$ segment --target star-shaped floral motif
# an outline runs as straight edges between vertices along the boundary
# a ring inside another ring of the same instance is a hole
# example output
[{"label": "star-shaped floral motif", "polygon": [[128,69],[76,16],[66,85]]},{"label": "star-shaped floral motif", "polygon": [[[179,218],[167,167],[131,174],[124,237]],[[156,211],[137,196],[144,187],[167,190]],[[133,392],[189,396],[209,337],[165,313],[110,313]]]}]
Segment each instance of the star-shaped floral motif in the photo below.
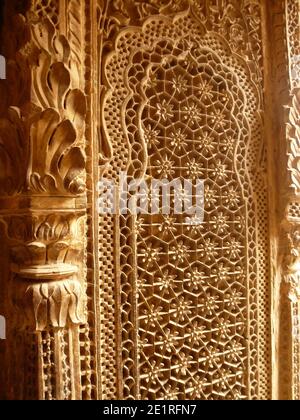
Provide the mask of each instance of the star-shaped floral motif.
[{"label": "star-shaped floral motif", "polygon": [[163,221],[159,227],[159,231],[162,232],[163,235],[167,235],[167,234],[176,232],[176,224],[175,226],[176,219],[171,217],[172,216],[165,216]]},{"label": "star-shaped floral motif", "polygon": [[203,282],[204,276],[205,278],[205,273],[200,271],[199,270],[198,268],[194,268],[189,272],[187,274],[187,283],[189,287],[194,290],[198,290],[200,286]]},{"label": "star-shaped floral motif", "polygon": [[183,107],[184,120],[189,124],[192,126],[194,125],[201,120],[202,114],[201,116],[201,111],[197,104],[193,102]]},{"label": "star-shaped floral motif", "polygon": [[178,321],[184,321],[187,317],[191,315],[192,313],[190,306],[191,302],[187,302],[183,296],[179,297],[178,302],[174,303],[171,305],[173,316],[174,319]]},{"label": "star-shaped floral motif", "polygon": [[201,99],[211,99],[213,96],[213,88],[212,84],[208,81],[206,80],[202,80],[198,87]]},{"label": "star-shaped floral motif", "polygon": [[228,337],[230,337],[231,329],[231,324],[229,320],[225,320],[224,318],[220,318],[219,324],[217,328],[220,336],[220,338],[225,339]]},{"label": "star-shaped floral motif", "polygon": [[197,162],[195,158],[194,158],[189,162],[186,164],[187,168],[186,173],[188,178],[192,180],[201,179],[201,178],[203,175],[203,163],[201,162]]},{"label": "star-shaped floral motif", "polygon": [[176,278],[176,275],[171,275],[168,270],[164,270],[161,277],[158,277],[157,282],[155,282],[155,285],[157,285],[161,291],[169,290],[172,286],[173,283]]},{"label": "star-shaped floral motif", "polygon": [[208,382],[207,378],[201,377],[198,374],[195,378],[194,376],[193,382],[189,382],[188,385],[188,393],[191,399],[193,400],[200,399],[204,399],[205,394],[204,394],[206,386],[209,385]]},{"label": "star-shaped floral motif", "polygon": [[229,222],[229,217],[222,212],[219,213],[219,214],[212,217],[212,227],[217,234],[224,234],[227,230],[229,227],[228,220]]},{"label": "star-shaped floral motif", "polygon": [[171,141],[170,143],[172,147],[176,150],[178,149],[179,151],[184,148],[185,148],[187,144],[186,139],[187,141],[187,137],[186,134],[183,133],[182,129],[178,129],[177,131],[171,133],[170,138],[171,136]]},{"label": "star-shaped floral motif", "polygon": [[142,262],[144,263],[149,267],[153,266],[154,264],[158,262],[159,258],[159,254],[161,250],[160,248],[156,247],[155,247],[151,244],[149,244],[148,247],[143,249],[142,252]]},{"label": "star-shaped floral motif", "polygon": [[180,93],[184,93],[188,90],[187,81],[183,75],[178,75],[174,77],[172,81],[172,87],[175,92]]},{"label": "star-shaped floral motif", "polygon": [[214,368],[219,364],[221,360],[220,353],[218,349],[211,345],[209,345],[206,350],[204,354],[204,360],[201,357],[199,361],[201,363],[204,361],[207,363],[208,367],[213,368]]},{"label": "star-shaped floral motif", "polygon": [[187,227],[187,231],[191,233],[192,235],[196,235],[201,233],[204,230],[203,217],[198,217],[200,216],[194,215],[196,216],[188,217],[185,219],[185,223]]},{"label": "star-shaped floral motif", "polygon": [[192,326],[187,329],[188,336],[187,340],[190,344],[197,345],[201,345],[207,334],[205,326],[200,324],[197,320],[192,323]]},{"label": "star-shaped floral motif", "polygon": [[155,327],[157,323],[159,323],[162,319],[162,312],[163,308],[161,307],[157,307],[153,304],[151,304],[148,310],[144,310],[144,317],[146,321],[148,326]]},{"label": "star-shaped floral motif", "polygon": [[204,198],[205,206],[209,209],[214,207],[217,202],[217,194],[215,190],[211,187],[209,185],[205,185],[204,194]]},{"label": "star-shaped floral motif", "polygon": [[157,362],[156,360],[152,360],[151,363],[149,360],[149,366],[146,368],[144,368],[141,377],[145,379],[147,383],[155,384],[159,383],[159,379],[163,377],[163,373],[162,369],[164,368],[164,364],[162,363]]},{"label": "star-shaped floral motif", "polygon": [[206,296],[206,297],[201,298],[200,300],[202,307],[202,312],[204,312],[208,314],[209,315],[213,315],[214,312],[218,310],[219,306],[219,296],[217,295],[211,295],[209,292]]},{"label": "star-shaped floral motif", "polygon": [[212,278],[216,280],[214,281],[218,283],[223,283],[223,282],[228,280],[230,275],[230,269],[224,263],[220,263],[217,268],[213,268],[212,271]]},{"label": "star-shaped floral motif", "polygon": [[180,351],[178,360],[177,362],[173,368],[175,368],[176,373],[178,373],[185,376],[186,375],[191,364],[192,364],[193,358],[192,356],[184,353],[185,352],[181,352]]},{"label": "star-shaped floral motif", "polygon": [[224,202],[229,205],[230,208],[233,208],[238,206],[240,202],[240,195],[238,191],[232,186],[228,188],[228,189],[224,194]]},{"label": "star-shaped floral motif", "polygon": [[216,384],[217,388],[223,391],[227,390],[229,387],[229,386],[228,382],[230,381],[230,377],[232,374],[231,372],[225,369],[221,369],[220,371],[216,373],[215,377],[216,381]]},{"label": "star-shaped floral motif", "polygon": [[236,309],[240,306],[243,299],[242,294],[243,293],[239,292],[235,289],[232,289],[230,293],[226,293],[225,296],[225,301],[224,299],[227,308],[233,310],[231,309]]},{"label": "star-shaped floral motif", "polygon": [[228,347],[227,352],[226,359],[230,362],[232,363],[240,361],[243,356],[244,350],[245,350],[243,346],[236,340],[235,339],[231,341]]},{"label": "star-shaped floral motif", "polygon": [[159,144],[159,142],[160,142],[158,137],[159,135],[159,130],[156,130],[152,129],[151,125],[148,125],[146,129],[145,127],[143,131],[145,141],[147,145],[151,146],[149,145]]},{"label": "star-shaped floral motif", "polygon": [[163,156],[161,160],[156,161],[157,169],[158,174],[162,177],[165,178],[167,178],[173,175],[175,171],[174,172],[173,166],[174,168],[174,161],[171,161],[169,157],[166,155],[164,156]]},{"label": "star-shaped floral motif", "polygon": [[211,240],[211,238],[207,238],[204,242],[204,243],[199,246],[200,256],[201,258],[205,258],[207,261],[211,261],[214,257],[218,255],[218,247],[217,243]]},{"label": "star-shaped floral motif", "polygon": [[171,257],[174,261],[178,261],[179,263],[183,263],[188,259],[188,255],[189,247],[185,245],[184,245],[183,241],[181,241],[177,244],[172,246],[171,249]]},{"label": "star-shaped floral motif", "polygon": [[220,146],[221,146],[220,149],[222,152],[226,152],[227,151],[232,153],[234,148],[235,144],[236,141],[234,137],[230,135],[226,135],[226,133],[222,138],[222,140]]},{"label": "star-shaped floral motif", "polygon": [[211,152],[214,150],[215,144],[214,146],[214,141],[215,141],[212,135],[208,134],[210,133],[206,131],[204,131],[202,136],[199,138],[197,148],[202,152]]},{"label": "star-shaped floral motif", "polygon": [[227,248],[227,252],[229,256],[229,258],[234,259],[238,259],[240,256],[242,252],[243,248],[242,244],[238,241],[234,239],[233,239],[230,241],[225,243],[225,247]]},{"label": "star-shaped floral motif", "polygon": [[219,160],[217,160],[215,167],[212,173],[216,178],[218,180],[226,180],[228,176],[227,171],[228,173],[227,166]]},{"label": "star-shaped floral motif", "polygon": [[212,113],[211,119],[212,125],[213,123],[216,128],[221,128],[223,129],[227,123],[227,120],[225,115],[221,109],[217,109],[216,111]]},{"label": "star-shaped floral motif", "polygon": [[158,115],[161,120],[165,121],[174,117],[174,110],[173,112],[174,105],[169,103],[164,99],[162,102],[163,103],[157,103],[156,106],[156,115]]},{"label": "star-shaped floral motif", "polygon": [[178,331],[173,332],[169,329],[165,329],[167,330],[164,333],[164,335],[160,335],[158,338],[159,341],[156,343],[160,348],[162,351],[166,351],[169,352],[173,351],[176,347],[178,343],[178,335],[179,335]]}]

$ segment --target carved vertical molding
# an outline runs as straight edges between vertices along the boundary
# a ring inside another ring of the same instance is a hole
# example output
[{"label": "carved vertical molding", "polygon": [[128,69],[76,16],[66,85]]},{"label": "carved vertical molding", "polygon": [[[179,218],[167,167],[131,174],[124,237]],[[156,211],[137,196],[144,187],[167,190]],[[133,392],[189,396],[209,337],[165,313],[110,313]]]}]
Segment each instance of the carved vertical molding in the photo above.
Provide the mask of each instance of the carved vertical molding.
[{"label": "carved vertical molding", "polygon": [[[286,176],[277,180],[281,186],[281,198],[279,204],[279,211],[281,215],[281,227],[282,231],[280,248],[281,252],[281,257],[282,280],[280,288],[280,336],[279,347],[280,355],[279,359],[280,369],[279,375],[280,389],[280,397],[284,399],[300,400],[300,331],[299,327],[300,317],[299,307],[300,301],[299,289],[300,285],[300,177],[299,172],[300,138],[299,122],[300,112],[300,67],[299,63],[300,53],[300,0],[286,0],[273,6],[277,21],[276,34],[281,33],[277,38],[277,44],[281,49],[281,56],[276,57],[277,74],[275,79],[278,105],[282,123],[281,136],[283,140],[280,152],[281,156],[286,158],[282,165],[282,169]],[[281,18],[282,24],[277,24]]]},{"label": "carved vertical molding", "polygon": [[70,399],[81,398],[81,365],[80,338],[81,328],[86,322],[85,240],[86,224],[86,173],[85,140],[86,102],[82,78],[83,69],[75,57],[76,47],[81,51],[82,46],[73,47],[74,38],[70,36],[70,41],[62,35],[57,25],[56,8],[49,20],[35,2],[30,10],[16,9],[13,15],[14,1],[7,8],[7,26],[14,24],[10,35],[26,34],[25,43],[15,38],[15,51],[10,47],[7,84],[1,87],[11,93],[7,109],[3,109],[0,122],[0,220],[4,226],[5,236],[11,255],[11,277],[7,286],[9,299],[10,329],[9,345],[13,350],[7,373],[10,385],[19,384],[16,388],[10,387],[8,398],[27,399]]}]

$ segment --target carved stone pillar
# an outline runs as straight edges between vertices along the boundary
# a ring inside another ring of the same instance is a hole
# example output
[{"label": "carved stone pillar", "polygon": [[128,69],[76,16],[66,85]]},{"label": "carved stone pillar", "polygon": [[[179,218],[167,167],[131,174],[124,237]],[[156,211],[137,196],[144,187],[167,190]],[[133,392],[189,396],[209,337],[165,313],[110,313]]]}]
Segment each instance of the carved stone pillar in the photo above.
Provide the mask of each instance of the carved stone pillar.
[{"label": "carved stone pillar", "polygon": [[72,60],[70,46],[66,38],[59,33],[53,22],[36,14],[35,5],[21,14],[12,14],[13,1],[6,12],[10,18],[6,23],[7,37],[11,36],[13,41],[6,53],[8,61],[7,82],[1,86],[9,102],[7,108],[2,110],[0,125],[0,220],[4,226],[5,238],[10,252],[10,277],[6,302],[9,328],[7,347],[11,353],[7,377],[10,398],[31,399],[68,399],[81,398],[81,379],[79,327],[86,322],[85,245],[86,203],[84,139],[86,111],[86,98],[80,87],[80,81]]}]

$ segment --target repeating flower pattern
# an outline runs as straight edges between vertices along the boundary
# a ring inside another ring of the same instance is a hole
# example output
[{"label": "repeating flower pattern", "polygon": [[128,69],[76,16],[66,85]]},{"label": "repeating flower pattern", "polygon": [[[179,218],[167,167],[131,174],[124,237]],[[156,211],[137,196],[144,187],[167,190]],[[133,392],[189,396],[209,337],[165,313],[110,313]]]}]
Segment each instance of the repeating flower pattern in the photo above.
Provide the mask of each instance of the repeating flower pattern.
[{"label": "repeating flower pattern", "polygon": [[[168,55],[159,63],[153,65],[143,77],[141,87],[146,104],[141,115],[142,135],[147,146],[148,160],[147,176],[155,178],[204,180],[204,223],[197,224],[196,216],[171,214],[155,216],[143,215],[137,217],[136,225],[138,257],[138,319],[140,335],[144,338],[139,341],[139,355],[141,363],[141,389],[145,396],[149,392],[156,398],[176,399],[180,393],[180,381],[184,380],[186,397],[193,399],[206,399],[208,391],[232,399],[240,398],[243,393],[246,373],[245,362],[247,351],[246,329],[247,281],[244,267],[246,226],[247,216],[234,156],[240,128],[238,118],[231,112],[240,105],[239,87],[233,84],[232,76],[225,67],[220,74],[222,63],[217,61],[213,53],[199,51],[196,41],[183,40],[168,48],[182,48],[182,55]],[[182,190],[182,201],[189,199]]]},{"label": "repeating flower pattern", "polygon": [[230,208],[234,208],[238,206],[240,202],[240,195],[238,191],[239,190],[234,189],[234,187],[230,186],[227,191],[225,191],[224,195],[224,199],[225,203],[229,205]]},{"label": "repeating flower pattern", "polygon": [[204,80],[199,83],[199,87],[198,87],[201,98],[202,99],[212,99],[214,95],[213,91],[214,87],[213,86],[209,81],[205,80]]},{"label": "repeating flower pattern", "polygon": [[221,160],[217,160],[214,168],[212,172],[212,174],[216,179],[218,181],[226,181],[228,177],[227,165],[222,162]]},{"label": "repeating flower pattern", "polygon": [[205,281],[205,274],[204,272],[200,272],[198,268],[196,268],[187,273],[187,283],[191,290],[198,290],[200,286],[204,285]]}]

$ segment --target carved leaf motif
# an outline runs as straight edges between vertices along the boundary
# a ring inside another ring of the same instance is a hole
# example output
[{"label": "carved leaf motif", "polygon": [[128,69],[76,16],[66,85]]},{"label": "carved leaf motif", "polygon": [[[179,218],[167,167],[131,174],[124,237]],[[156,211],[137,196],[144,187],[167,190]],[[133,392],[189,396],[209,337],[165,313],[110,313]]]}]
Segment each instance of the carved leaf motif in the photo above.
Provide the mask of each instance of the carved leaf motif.
[{"label": "carved leaf motif", "polygon": [[41,114],[39,119],[32,124],[30,134],[32,149],[32,164],[30,177],[29,181],[30,187],[33,191],[41,193],[45,192],[58,193],[62,192],[76,194],[84,192],[84,183],[81,178],[85,165],[85,158],[80,148],[76,147],[72,147],[76,140],[77,135],[74,126],[69,120],[65,120],[59,123],[60,119],[59,114],[54,109],[48,109]]},{"label": "carved leaf motif", "polygon": [[82,290],[79,282],[75,280],[68,280],[60,282],[53,282],[41,284],[33,284],[28,287],[25,296],[26,303],[29,319],[31,319],[30,312],[33,307],[34,320],[36,325],[35,327],[37,331],[41,331],[50,326],[64,328],[70,320],[74,325],[83,322],[83,318],[81,305],[81,300]]},{"label": "carved leaf motif", "polygon": [[80,219],[77,214],[72,213],[68,214],[56,214],[36,216],[23,216],[7,217],[4,221],[6,228],[6,234],[11,242],[11,256],[13,263],[20,267],[31,265],[40,265],[64,263],[73,263],[81,260],[82,250],[82,241],[77,239],[83,237],[83,231],[77,232],[83,222],[84,224],[84,218]]},{"label": "carved leaf motif", "polygon": [[41,223],[41,225],[37,227],[36,234],[35,236],[40,240],[47,242],[67,237],[69,233],[69,225],[67,221],[58,216],[54,215],[50,215],[45,221]]},{"label": "carved leaf motif", "polygon": [[83,36],[83,23],[81,17],[80,8],[85,6],[76,0],[69,0],[68,5],[68,39],[70,44],[71,54],[71,61],[70,65],[72,74],[72,77],[76,84],[76,86],[80,86],[81,77],[83,69],[83,56],[82,58],[84,48],[82,44]]},{"label": "carved leaf motif", "polygon": [[85,116],[87,111],[85,95],[78,89],[74,89],[69,92],[66,97],[65,102],[65,115],[74,125],[77,131],[79,139],[83,135],[85,120]]},{"label": "carved leaf motif", "polygon": [[33,40],[35,44],[39,49],[49,52],[49,56],[56,57],[58,63],[59,62],[67,63],[69,59],[70,55],[70,47],[68,42],[65,37],[61,35],[57,36],[54,25],[52,23],[49,19],[46,18],[31,26],[31,31]]},{"label": "carved leaf motif", "polygon": [[56,263],[57,262],[65,262],[66,260],[66,255],[67,255],[70,248],[70,243],[61,241],[62,242],[57,242],[52,245],[49,246],[48,251],[48,261]]},{"label": "carved leaf motif", "polygon": [[11,108],[8,117],[0,121],[0,194],[11,195],[22,191],[24,186],[34,193],[47,194],[64,194],[77,195],[83,193],[85,189],[85,181],[84,177],[85,159],[82,149],[82,140],[85,128],[86,104],[85,95],[78,89],[71,89],[71,85],[76,86],[71,78],[71,71],[69,67],[70,47],[67,40],[62,36],[58,36],[53,24],[47,19],[35,23],[30,26],[31,40],[20,51],[17,55],[17,61],[11,63],[10,67],[13,75],[19,67],[25,75],[31,72],[30,82],[22,84],[30,87],[30,95],[23,92],[24,88],[15,90],[22,91],[22,99],[11,98],[19,108]]}]

